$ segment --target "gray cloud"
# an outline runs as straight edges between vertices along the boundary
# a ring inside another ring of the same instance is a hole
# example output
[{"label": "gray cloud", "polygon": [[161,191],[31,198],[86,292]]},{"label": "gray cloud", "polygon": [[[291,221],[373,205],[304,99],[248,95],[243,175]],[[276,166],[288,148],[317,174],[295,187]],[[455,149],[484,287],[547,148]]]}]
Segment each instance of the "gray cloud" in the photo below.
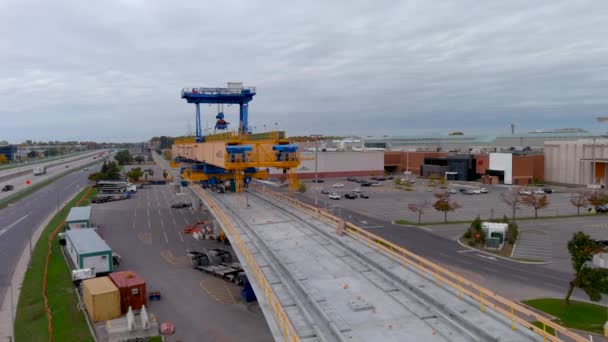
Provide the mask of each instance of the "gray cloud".
[{"label": "gray cloud", "polygon": [[[258,94],[250,106],[251,122],[259,130],[277,123],[291,134],[413,134],[456,129],[474,133],[507,131],[508,123],[514,122],[524,129],[570,126],[601,129],[592,121],[595,116],[608,113],[608,3],[601,1],[538,1],[532,6],[529,1],[488,2],[470,1],[312,1],[295,3],[283,1],[104,1],[100,2],[6,0],[0,3],[0,137],[11,140],[44,139],[142,140],[158,134],[183,135],[194,120],[194,108],[178,98],[183,86],[222,86],[228,81],[243,81],[258,88]],[[204,106],[204,123],[212,121],[216,108]],[[236,108],[228,108],[228,121],[236,122]]]}]

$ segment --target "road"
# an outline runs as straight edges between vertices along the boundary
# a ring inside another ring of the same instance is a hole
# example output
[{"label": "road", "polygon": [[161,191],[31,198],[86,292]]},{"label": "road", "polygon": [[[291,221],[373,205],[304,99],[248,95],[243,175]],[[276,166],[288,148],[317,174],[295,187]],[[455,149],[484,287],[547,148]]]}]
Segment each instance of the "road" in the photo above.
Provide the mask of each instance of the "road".
[{"label": "road", "polygon": [[[92,155],[87,155],[85,158],[81,155],[78,156],[79,160],[73,160],[69,162],[66,160],[65,164],[58,165],[47,168],[47,173],[44,175],[34,176],[32,172],[27,172],[26,174],[18,175],[9,179],[5,179],[0,182],[0,187],[2,187],[6,184],[10,184],[14,186],[14,190],[6,192],[0,192],[0,200],[1,200],[18,192],[27,188],[35,185],[56,176],[61,173],[73,168],[77,168],[79,166],[90,163],[94,161]],[[29,179],[31,183],[27,186],[26,182]],[[65,165],[70,165],[66,169]]]},{"label": "road", "polygon": [[34,168],[42,166],[46,166],[48,167],[55,164],[62,163],[65,161],[68,162],[79,159],[93,156],[97,154],[106,151],[104,150],[100,150],[96,151],[90,151],[74,154],[67,155],[62,158],[53,158],[47,161],[27,163],[22,163],[21,166],[8,168],[4,169],[0,169],[0,181],[8,178],[12,175],[18,173],[27,172],[31,172]]},{"label": "road", "polygon": [[90,172],[76,171],[58,179],[45,187],[3,209],[0,209],[0,304],[6,294],[8,279],[24,249],[29,248],[28,243],[31,232],[39,227],[48,215],[57,211],[59,204],[63,202],[75,192],[89,184],[87,177],[89,173],[100,169],[101,164],[97,163],[90,168]]}]

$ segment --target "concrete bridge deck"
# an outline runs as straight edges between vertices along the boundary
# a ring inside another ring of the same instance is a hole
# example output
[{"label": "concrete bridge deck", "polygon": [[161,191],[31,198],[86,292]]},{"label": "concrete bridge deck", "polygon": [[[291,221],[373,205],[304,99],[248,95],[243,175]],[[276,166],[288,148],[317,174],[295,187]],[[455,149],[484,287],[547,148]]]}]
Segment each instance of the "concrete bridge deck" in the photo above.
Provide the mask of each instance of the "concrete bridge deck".
[{"label": "concrete bridge deck", "polygon": [[510,317],[490,302],[480,302],[468,294],[466,288],[456,289],[445,285],[440,276],[421,271],[414,263],[406,264],[367,239],[354,238],[352,234],[338,236],[335,223],[314,212],[298,208],[261,192],[253,190],[243,194],[216,194],[193,185],[192,190],[204,201],[229,237],[250,279],[276,340],[299,341],[515,341],[556,340],[553,336],[529,329],[527,322],[515,314]]}]

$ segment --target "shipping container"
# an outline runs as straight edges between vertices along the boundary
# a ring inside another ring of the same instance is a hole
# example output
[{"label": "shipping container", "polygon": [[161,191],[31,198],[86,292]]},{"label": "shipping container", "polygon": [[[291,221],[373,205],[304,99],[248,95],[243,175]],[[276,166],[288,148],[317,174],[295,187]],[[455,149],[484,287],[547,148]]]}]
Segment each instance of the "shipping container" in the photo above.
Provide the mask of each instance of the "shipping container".
[{"label": "shipping container", "polygon": [[111,272],[113,267],[112,258],[112,250],[102,238],[98,234],[95,229],[73,229],[65,232],[65,248],[73,264],[75,269],[93,268],[96,274],[102,274]]},{"label": "shipping container", "polygon": [[82,283],[83,301],[91,319],[95,322],[103,321],[117,318],[121,316],[121,312],[120,293],[118,287],[111,281],[109,277],[101,277],[97,278],[84,280]]},{"label": "shipping container", "polygon": [[142,306],[147,304],[146,284],[143,278],[133,271],[123,271],[119,272],[109,273],[109,277],[118,288],[120,293],[121,301],[121,313],[127,313],[129,306],[134,310],[140,310]]}]

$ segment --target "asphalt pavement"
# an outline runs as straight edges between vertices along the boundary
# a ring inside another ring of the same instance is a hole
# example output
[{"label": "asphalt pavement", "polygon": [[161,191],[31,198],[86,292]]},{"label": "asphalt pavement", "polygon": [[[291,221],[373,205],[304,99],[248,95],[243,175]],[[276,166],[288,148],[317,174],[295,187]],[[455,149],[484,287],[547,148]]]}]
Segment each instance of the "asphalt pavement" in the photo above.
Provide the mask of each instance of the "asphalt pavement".
[{"label": "asphalt pavement", "polygon": [[90,173],[100,169],[101,164],[98,163],[91,167],[89,172],[76,171],[58,179],[45,187],[0,210],[0,304],[6,295],[8,281],[16,264],[24,249],[29,247],[30,234],[41,225],[47,216],[58,210],[58,206],[80,189],[91,183],[87,178]]},{"label": "asphalt pavement", "polygon": [[[0,200],[12,195],[20,191],[56,176],[61,173],[80,166],[86,164],[93,162],[93,155],[88,154],[85,156],[72,157],[72,159],[68,159],[64,162],[60,161],[55,161],[52,163],[62,163],[51,167],[47,167],[47,173],[43,175],[34,176],[32,172],[28,172],[25,174],[18,175],[14,177],[0,181],[0,187],[2,187],[6,184],[10,184],[14,186],[13,191],[0,192]],[[28,179],[30,184],[25,184]],[[70,165],[67,168],[66,165]]]},{"label": "asphalt pavement", "polygon": [[[171,203],[194,201],[187,188],[184,193],[175,193],[175,185],[166,185],[150,185],[138,190],[132,199],[93,205],[92,216],[93,223],[100,226],[99,231],[114,251],[123,257],[119,270],[134,270],[145,279],[149,291],[156,290],[161,292],[162,300],[148,303],[149,312],[154,314],[160,322],[170,321],[176,325],[176,334],[168,337],[165,341],[272,341],[272,336],[262,313],[257,303],[243,303],[240,299],[240,287],[193,269],[186,254],[187,249],[200,251],[216,248],[231,250],[230,246],[226,246],[210,240],[201,241],[193,239],[191,235],[185,234],[183,230],[186,225],[191,225],[198,221],[209,221],[209,212],[188,209],[171,209]],[[145,168],[152,167],[155,173],[161,171],[155,166],[146,165]],[[103,335],[103,327],[98,327],[97,331]]]}]

